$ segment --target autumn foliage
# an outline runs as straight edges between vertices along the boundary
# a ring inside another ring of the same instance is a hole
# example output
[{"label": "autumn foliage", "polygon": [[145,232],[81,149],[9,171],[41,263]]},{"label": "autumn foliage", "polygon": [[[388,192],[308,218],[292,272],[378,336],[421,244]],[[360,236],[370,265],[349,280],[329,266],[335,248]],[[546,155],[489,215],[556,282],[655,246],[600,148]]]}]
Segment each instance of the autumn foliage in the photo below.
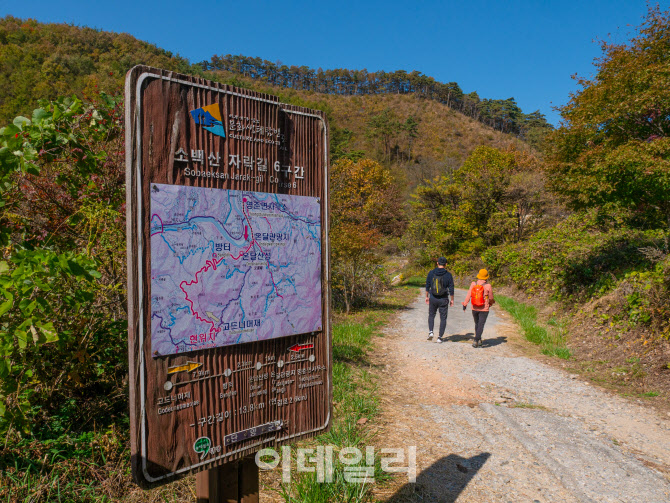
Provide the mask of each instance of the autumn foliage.
[{"label": "autumn foliage", "polygon": [[432,264],[438,256],[445,255],[451,263],[461,257],[478,256],[489,247],[510,242],[518,242],[537,230],[550,226],[555,220],[555,202],[545,187],[545,180],[537,157],[527,152],[514,149],[502,150],[480,145],[458,169],[421,184],[412,195],[409,231],[405,237],[406,246],[411,249],[416,259],[425,265]]},{"label": "autumn foliage", "polygon": [[581,88],[561,110],[564,121],[561,127],[550,138],[550,167],[554,188],[575,208],[601,207],[605,205],[616,205],[633,212],[633,216],[651,226],[662,225],[670,228],[670,60],[670,13],[660,11],[657,7],[650,9],[645,21],[634,38],[627,44],[602,43],[603,56],[596,62],[596,72],[593,78],[577,78]]},{"label": "autumn foliage", "polygon": [[398,188],[389,170],[375,161],[364,159],[354,162],[348,159],[341,159],[332,165],[330,179],[331,217],[330,240],[332,253],[334,294],[344,305],[347,312],[357,303],[374,295],[374,290],[379,288],[383,281],[379,276],[375,276],[375,266],[382,262],[378,247],[384,238],[401,235],[404,224],[402,208]]}]

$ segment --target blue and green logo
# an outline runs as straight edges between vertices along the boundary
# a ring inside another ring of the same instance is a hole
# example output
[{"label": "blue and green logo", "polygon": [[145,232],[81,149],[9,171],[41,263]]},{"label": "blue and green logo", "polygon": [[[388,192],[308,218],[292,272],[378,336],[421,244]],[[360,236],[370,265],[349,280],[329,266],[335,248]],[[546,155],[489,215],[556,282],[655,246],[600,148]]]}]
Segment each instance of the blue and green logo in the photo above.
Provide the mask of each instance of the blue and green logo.
[{"label": "blue and green logo", "polygon": [[209,131],[214,134],[225,138],[226,136],[221,114],[219,104],[213,104],[190,111],[192,117],[196,124],[203,126],[204,129]]}]

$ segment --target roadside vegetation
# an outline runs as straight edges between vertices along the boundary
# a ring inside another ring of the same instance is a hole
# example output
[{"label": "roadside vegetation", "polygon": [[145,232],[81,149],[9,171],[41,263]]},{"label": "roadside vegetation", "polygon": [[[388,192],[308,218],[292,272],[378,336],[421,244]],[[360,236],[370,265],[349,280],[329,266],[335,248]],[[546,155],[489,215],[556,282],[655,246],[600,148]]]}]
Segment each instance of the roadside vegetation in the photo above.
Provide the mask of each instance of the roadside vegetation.
[{"label": "roadside vegetation", "polygon": [[[128,444],[124,220],[125,204],[122,103],[113,96],[98,92],[95,101],[85,102],[73,97],[43,103],[28,118],[20,116],[0,131],[0,148],[3,259],[0,263],[1,310],[0,345],[0,431],[4,442],[0,458],[0,501],[170,501],[193,498],[192,478],[144,494],[131,483]],[[337,162],[333,171],[335,179],[339,169],[359,174],[334,184],[333,213],[334,231],[350,226],[360,233],[351,238],[342,230],[342,239],[333,238],[334,272],[336,307],[344,309],[334,328],[335,417],[332,430],[316,441],[340,449],[373,442],[369,427],[377,414],[376,383],[367,370],[366,354],[379,326],[402,304],[383,304],[390,284],[376,247],[398,230],[397,212],[375,212],[386,198],[393,198],[393,179],[385,167],[373,160],[343,160]],[[370,485],[344,483],[340,462],[334,484],[318,484],[301,474],[292,485],[276,489],[292,501],[340,501],[343,493],[358,501],[370,500]],[[374,478],[380,482],[387,478],[376,461]]]},{"label": "roadside vegetation", "polygon": [[[366,466],[365,457],[356,465],[345,465],[337,458],[343,448],[375,446],[379,405],[378,382],[374,376],[368,356],[376,337],[380,337],[382,328],[398,310],[414,300],[415,287],[397,286],[380,296],[376,305],[350,314],[336,314],[333,327],[333,362],[334,414],[331,431],[314,439],[293,445],[292,479],[290,484],[281,484],[281,466],[273,471],[261,472],[262,489],[271,492],[288,502],[323,502],[336,503],[342,501],[361,502],[374,501],[373,489],[391,477],[381,470],[377,449],[371,481],[362,484],[345,482],[344,466]],[[190,501],[195,497],[195,479],[190,477],[164,487],[144,492],[131,483],[128,420],[116,420],[109,426],[91,421],[81,429],[67,417],[56,417],[65,429],[57,436],[26,435],[16,430],[6,431],[0,458],[0,501],[11,502],[165,502]],[[295,456],[297,447],[314,448],[318,446],[333,446],[334,474],[333,483],[317,483],[315,473],[297,473]]]},{"label": "roadside vegetation", "polygon": [[556,356],[563,359],[569,359],[571,355],[570,350],[566,347],[565,326],[559,322],[554,318],[550,319],[548,323],[549,327],[542,326],[538,321],[536,308],[502,295],[496,295],[496,301],[502,308],[511,314],[514,319],[520,326],[526,339],[531,342],[540,346],[543,354],[551,356]]},{"label": "roadside vegetation", "polygon": [[523,243],[508,243],[485,250],[481,257],[500,283],[512,286],[520,298],[545,311],[548,304],[567,315],[568,346],[576,360],[572,367],[600,383],[614,387],[627,394],[656,393],[667,401],[670,397],[670,312],[666,300],[670,292],[670,250],[667,245],[670,234],[670,162],[670,94],[666,86],[657,85],[667,80],[668,42],[670,31],[670,13],[651,6],[647,16],[629,43],[601,42],[602,56],[596,62],[592,79],[576,78],[581,88],[561,110],[565,123],[546,138],[544,168],[549,181],[547,187],[561,202],[563,215],[555,225],[536,233]]},{"label": "roadside vegetation", "polygon": [[[656,393],[666,401],[670,400],[670,311],[665,300],[670,294],[670,209],[668,195],[670,191],[670,92],[658,83],[667,81],[668,41],[670,30],[670,13],[651,6],[645,20],[628,43],[601,43],[602,57],[596,60],[592,79],[577,78],[580,89],[561,110],[564,123],[544,138],[541,150],[519,148],[510,142],[507,146],[483,144],[469,151],[463,162],[443,163],[439,170],[423,177],[408,195],[404,214],[405,230],[399,239],[385,241],[382,250],[407,256],[406,277],[419,267],[430,268],[438,256],[445,255],[457,280],[472,277],[479,268],[488,268],[495,286],[504,287],[514,300],[536,308],[535,327],[529,325],[530,337],[542,345],[543,350],[568,359],[574,371],[587,367],[592,378],[631,393]],[[379,148],[376,159],[393,167]],[[552,327],[552,312],[561,321],[560,327]]]},{"label": "roadside vegetation", "polygon": [[[281,485],[278,492],[286,502],[331,502],[344,501],[359,502],[370,501],[373,480],[382,481],[386,478],[378,462],[374,464],[368,481],[360,484],[348,483],[344,478],[346,466],[340,460],[340,453],[342,449],[350,447],[358,448],[365,453],[365,447],[374,441],[370,427],[379,411],[377,392],[377,384],[371,374],[364,368],[366,364],[366,355],[371,345],[373,336],[377,335],[376,327],[369,324],[346,321],[333,327],[333,380],[334,392],[333,401],[335,411],[331,430],[308,443],[299,443],[296,447],[311,448],[332,446],[333,481],[329,483],[318,483],[316,473],[300,473],[293,469],[291,483]],[[364,469],[366,466],[364,457],[361,461],[351,466]],[[292,465],[295,469],[296,463],[294,448]]]}]

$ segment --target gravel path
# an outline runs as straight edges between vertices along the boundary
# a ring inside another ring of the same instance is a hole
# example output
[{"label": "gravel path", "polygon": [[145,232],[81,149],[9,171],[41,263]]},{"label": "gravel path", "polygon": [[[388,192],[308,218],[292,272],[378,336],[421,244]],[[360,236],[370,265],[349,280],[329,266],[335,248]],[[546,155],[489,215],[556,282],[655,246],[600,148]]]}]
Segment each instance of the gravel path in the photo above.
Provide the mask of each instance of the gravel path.
[{"label": "gravel path", "polygon": [[575,376],[521,355],[523,343],[515,326],[504,313],[492,309],[484,333],[484,348],[472,348],[473,324],[470,312],[463,313],[460,304],[466,293],[457,289],[455,307],[449,310],[447,329],[448,343],[427,342],[427,308],[422,295],[377,342],[374,362],[382,367],[383,441],[390,447],[417,445],[418,482],[379,492],[381,499],[395,503],[420,501],[441,502],[609,502],[670,503],[670,418],[581,381]]}]

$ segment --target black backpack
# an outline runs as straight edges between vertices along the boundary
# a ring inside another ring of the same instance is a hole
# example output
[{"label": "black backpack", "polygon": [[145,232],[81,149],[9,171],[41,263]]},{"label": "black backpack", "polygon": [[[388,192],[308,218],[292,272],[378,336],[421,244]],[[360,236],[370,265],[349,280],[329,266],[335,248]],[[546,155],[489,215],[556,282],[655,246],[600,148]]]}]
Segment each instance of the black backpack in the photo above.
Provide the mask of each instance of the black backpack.
[{"label": "black backpack", "polygon": [[449,286],[447,279],[448,274],[444,274],[440,276],[434,274],[431,287],[431,293],[436,297],[443,297],[449,294],[448,290]]}]

